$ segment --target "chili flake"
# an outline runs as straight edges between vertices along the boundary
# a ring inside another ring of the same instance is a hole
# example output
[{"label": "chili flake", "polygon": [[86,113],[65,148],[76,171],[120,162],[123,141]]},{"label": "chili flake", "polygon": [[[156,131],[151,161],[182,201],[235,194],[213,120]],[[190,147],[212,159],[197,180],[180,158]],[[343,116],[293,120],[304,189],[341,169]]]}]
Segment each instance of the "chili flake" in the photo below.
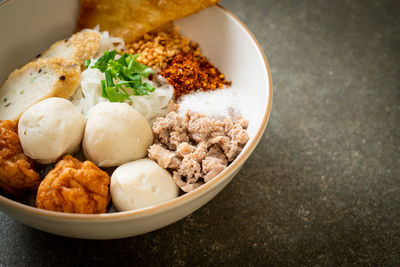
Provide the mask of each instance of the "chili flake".
[{"label": "chili flake", "polygon": [[215,90],[224,88],[224,85],[230,86],[231,82],[225,80],[225,76],[204,57],[197,57],[191,52],[185,54],[181,53],[175,56],[169,63],[167,67],[160,72],[174,88],[175,96],[177,99],[181,96],[198,90],[203,91]]}]

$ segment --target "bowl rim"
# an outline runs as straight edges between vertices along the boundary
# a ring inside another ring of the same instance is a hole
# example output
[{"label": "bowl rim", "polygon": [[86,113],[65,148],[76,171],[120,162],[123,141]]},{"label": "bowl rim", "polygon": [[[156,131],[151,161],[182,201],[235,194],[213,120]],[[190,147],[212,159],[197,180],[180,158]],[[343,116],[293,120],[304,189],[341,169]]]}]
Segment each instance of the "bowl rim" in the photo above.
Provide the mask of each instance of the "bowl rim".
[{"label": "bowl rim", "polygon": [[223,182],[236,170],[244,163],[254,150],[261,138],[266,128],[271,110],[272,106],[272,100],[273,96],[271,71],[266,57],[261,46],[260,45],[254,35],[248,28],[239,18],[226,8],[219,4],[214,5],[230,16],[247,32],[256,45],[264,63],[265,69],[267,72],[269,83],[269,97],[267,106],[260,126],[256,133],[254,138],[237,158],[215,178],[196,189],[190,192],[168,201],[159,204],[136,210],[111,213],[95,214],[82,214],[58,212],[41,209],[17,202],[4,196],[0,195],[0,210],[2,210],[1,206],[9,206],[24,213],[29,213],[33,215],[37,215],[47,217],[52,217],[52,219],[65,219],[71,221],[79,220],[80,221],[90,221],[99,220],[103,221],[107,220],[125,220],[133,217],[138,218],[163,211],[168,211],[168,210],[182,205],[190,200],[198,198],[212,187]]}]

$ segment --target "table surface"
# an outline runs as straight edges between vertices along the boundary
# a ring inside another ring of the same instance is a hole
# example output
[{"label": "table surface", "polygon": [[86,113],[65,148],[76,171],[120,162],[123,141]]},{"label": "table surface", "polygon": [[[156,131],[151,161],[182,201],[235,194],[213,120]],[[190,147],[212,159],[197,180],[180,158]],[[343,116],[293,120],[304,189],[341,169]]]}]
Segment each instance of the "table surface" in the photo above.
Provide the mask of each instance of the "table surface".
[{"label": "table surface", "polygon": [[0,213],[0,265],[10,266],[78,264],[90,260],[100,263],[116,262],[143,266],[166,265],[265,265],[325,265],[370,264],[387,265],[400,264],[400,48],[400,4],[398,0],[374,1],[352,0],[323,1],[265,0],[241,1],[225,0],[221,3],[238,16],[253,32],[261,44],[270,63],[274,87],[274,98],[272,111],[267,129],[257,148],[236,177],[216,198],[193,214],[165,228],[137,237],[107,241],[78,240],[56,236],[29,228]]}]

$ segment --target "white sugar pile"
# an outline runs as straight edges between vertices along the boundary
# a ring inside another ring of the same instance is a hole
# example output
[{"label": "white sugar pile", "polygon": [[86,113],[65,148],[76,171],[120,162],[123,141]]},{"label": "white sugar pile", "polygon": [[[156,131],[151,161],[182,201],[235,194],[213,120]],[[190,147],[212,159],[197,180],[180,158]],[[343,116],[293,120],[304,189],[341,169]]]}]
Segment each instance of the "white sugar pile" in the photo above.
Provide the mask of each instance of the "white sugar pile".
[{"label": "white sugar pile", "polygon": [[181,117],[189,110],[204,114],[208,117],[218,119],[222,119],[226,117],[230,117],[234,118],[241,114],[241,110],[239,98],[231,88],[224,88],[226,89],[213,90],[215,91],[198,92],[186,95],[182,97],[179,103],[179,108],[178,112]]}]

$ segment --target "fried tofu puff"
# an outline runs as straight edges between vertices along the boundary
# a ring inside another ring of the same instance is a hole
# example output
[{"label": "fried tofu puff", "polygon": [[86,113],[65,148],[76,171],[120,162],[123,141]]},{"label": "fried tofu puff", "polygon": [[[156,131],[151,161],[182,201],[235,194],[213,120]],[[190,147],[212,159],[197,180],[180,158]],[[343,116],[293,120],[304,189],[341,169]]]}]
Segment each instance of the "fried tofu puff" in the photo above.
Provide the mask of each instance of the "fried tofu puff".
[{"label": "fried tofu puff", "polygon": [[38,208],[54,211],[86,214],[105,213],[108,204],[110,200],[109,190],[110,178],[108,174],[100,169],[93,163],[89,161],[82,162],[69,155],[65,155],[47,175],[40,185],[37,193],[36,204]]},{"label": "fried tofu puff", "polygon": [[12,195],[21,196],[26,192],[36,190],[40,182],[40,176],[33,168],[33,161],[24,154],[20,142],[17,132],[17,126],[15,122],[7,120],[0,121],[0,188],[5,192]]}]

